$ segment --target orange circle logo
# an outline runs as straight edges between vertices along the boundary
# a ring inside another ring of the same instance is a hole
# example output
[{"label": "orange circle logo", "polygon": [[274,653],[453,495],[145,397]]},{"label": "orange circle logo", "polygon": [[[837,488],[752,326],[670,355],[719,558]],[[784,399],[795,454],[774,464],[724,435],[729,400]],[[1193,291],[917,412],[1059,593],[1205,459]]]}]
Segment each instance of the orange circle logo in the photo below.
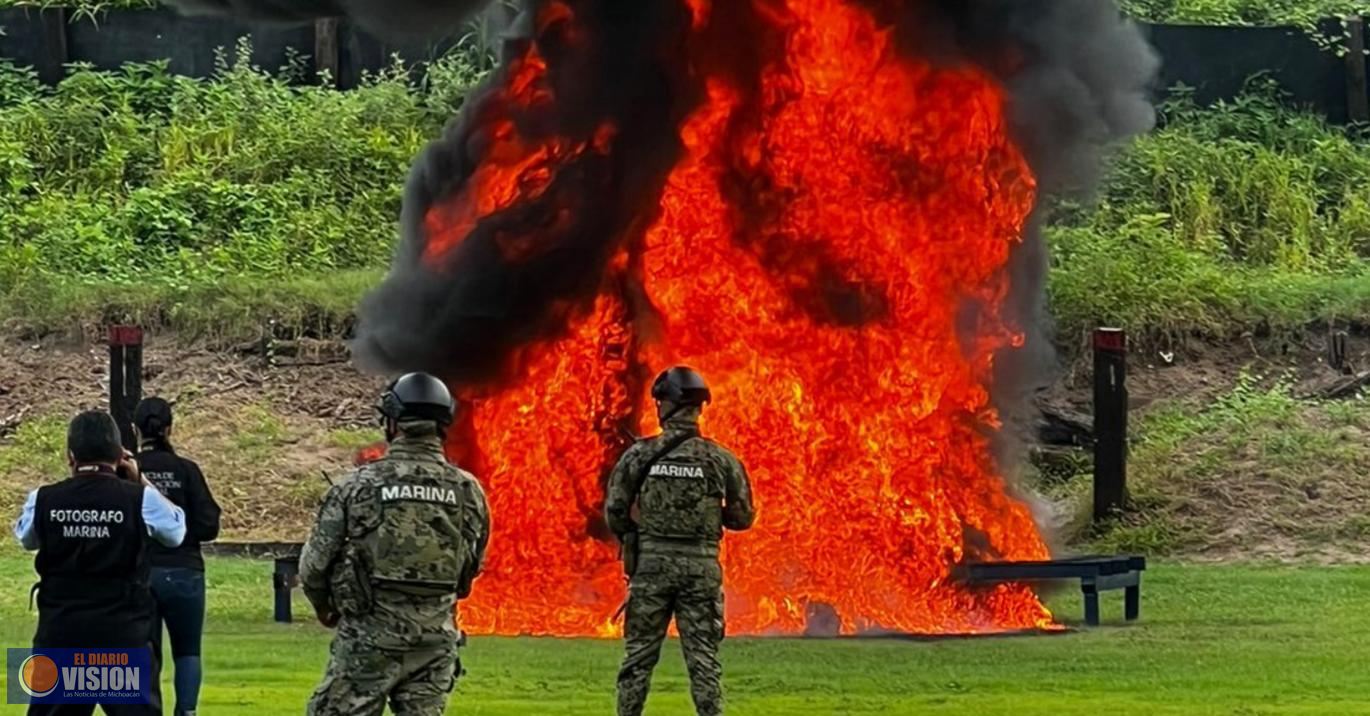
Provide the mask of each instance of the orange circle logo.
[{"label": "orange circle logo", "polygon": [[19,671],[21,689],[31,697],[38,698],[46,697],[55,691],[58,679],[58,668],[52,659],[43,655],[31,655],[22,664]]}]

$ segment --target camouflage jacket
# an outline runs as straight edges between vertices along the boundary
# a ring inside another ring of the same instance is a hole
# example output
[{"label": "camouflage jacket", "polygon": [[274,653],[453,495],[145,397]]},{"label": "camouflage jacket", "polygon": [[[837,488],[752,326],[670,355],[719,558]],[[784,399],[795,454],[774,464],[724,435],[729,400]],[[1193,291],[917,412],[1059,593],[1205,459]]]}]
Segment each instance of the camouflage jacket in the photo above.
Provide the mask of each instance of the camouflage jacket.
[{"label": "camouflage jacket", "polygon": [[[451,555],[467,586],[484,564],[490,533],[490,516],[484,491],[474,476],[447,463],[442,448],[442,442],[432,421],[401,424],[401,434],[390,446],[385,458],[356,470],[326,492],[315,527],[300,555],[300,577],[304,593],[317,611],[341,613],[340,634],[362,635],[379,645],[404,648],[456,636],[454,613],[456,593],[415,593],[392,589],[376,582],[358,548],[381,522],[383,488],[408,474],[421,470],[431,473],[438,466],[443,487],[449,485],[462,505],[460,531],[466,554]],[[434,538],[426,525],[416,525],[412,537],[406,537],[403,547],[422,551],[430,547]]]},{"label": "camouflage jacket", "polygon": [[[605,501],[606,520],[612,531],[621,537],[636,530],[639,534],[643,554],[661,553],[688,556],[716,556],[723,529],[746,530],[752,525],[755,515],[748,475],[739,460],[726,448],[700,436],[696,414],[673,417],[666,422],[662,435],[640,440],[626,451],[612,471]],[[644,466],[670,442],[683,437],[688,438],[651,466],[651,475],[642,475]]]}]

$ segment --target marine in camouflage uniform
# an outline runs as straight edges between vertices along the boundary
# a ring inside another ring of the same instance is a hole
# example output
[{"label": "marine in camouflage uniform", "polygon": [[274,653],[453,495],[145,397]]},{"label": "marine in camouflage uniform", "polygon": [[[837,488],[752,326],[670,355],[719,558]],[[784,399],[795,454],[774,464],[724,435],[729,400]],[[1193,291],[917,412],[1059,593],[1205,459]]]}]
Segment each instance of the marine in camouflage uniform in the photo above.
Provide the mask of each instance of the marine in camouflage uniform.
[{"label": "marine in camouflage uniform", "polygon": [[[442,713],[457,677],[459,633],[455,621],[455,601],[466,596],[483,562],[489,536],[489,512],[483,489],[473,476],[445,461],[442,433],[451,418],[452,400],[440,381],[418,373],[398,380],[382,400],[390,443],[386,457],[362,467],[327,492],[315,527],[301,554],[300,573],[303,589],[324,624],[338,627],[324,679],[307,705],[312,716],[380,716],[388,698],[392,711],[399,716],[436,716]],[[446,395],[446,418],[416,401],[431,400],[430,406],[440,406]]]},{"label": "marine in camouflage uniform", "polygon": [[638,545],[637,564],[631,572],[625,629],[626,655],[618,676],[617,715],[637,716],[643,713],[651,679],[671,618],[675,617],[691,683],[691,692],[697,713],[703,716],[722,714],[723,702],[718,651],[724,636],[724,611],[719,546],[724,528],[743,531],[752,525],[754,513],[748,477],[740,461],[726,448],[701,436],[698,424],[701,407],[711,397],[701,376],[688,368],[677,367],[663,373],[652,387],[664,433],[638,442],[623,455],[611,474],[605,505],[607,523],[629,550],[635,540]]}]

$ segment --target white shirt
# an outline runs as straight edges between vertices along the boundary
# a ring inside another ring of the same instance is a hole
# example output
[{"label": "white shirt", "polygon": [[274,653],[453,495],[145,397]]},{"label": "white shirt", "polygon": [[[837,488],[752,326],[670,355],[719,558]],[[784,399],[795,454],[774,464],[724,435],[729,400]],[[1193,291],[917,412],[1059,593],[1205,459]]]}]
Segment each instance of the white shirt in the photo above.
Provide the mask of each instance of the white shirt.
[{"label": "white shirt", "polygon": [[[156,489],[144,486],[141,513],[150,536],[165,547],[175,547],[181,544],[186,534],[186,522],[183,510],[171,502]],[[13,532],[23,547],[28,550],[37,550],[40,546],[38,536],[34,528],[38,489],[29,492],[20,516],[13,526]]]}]

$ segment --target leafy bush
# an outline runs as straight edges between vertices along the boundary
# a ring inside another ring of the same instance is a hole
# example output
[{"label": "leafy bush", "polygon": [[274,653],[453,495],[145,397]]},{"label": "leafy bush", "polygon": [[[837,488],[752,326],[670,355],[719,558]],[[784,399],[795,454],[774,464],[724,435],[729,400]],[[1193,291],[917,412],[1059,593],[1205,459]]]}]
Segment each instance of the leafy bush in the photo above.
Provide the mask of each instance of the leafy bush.
[{"label": "leafy bush", "polygon": [[413,90],[406,69],[396,66],[348,93],[297,84],[250,67],[248,46],[241,45],[233,62],[223,59],[215,77],[207,82],[169,75],[164,64],[129,65],[118,73],[79,68],[52,91],[40,88],[28,72],[6,67],[0,74],[0,292],[24,278],[48,275],[123,283],[161,279],[184,283],[239,274],[260,277],[374,267],[385,264],[391,251],[403,182],[411,159],[448,117],[457,62],[447,74],[429,76],[423,92]]},{"label": "leafy bush", "polygon": [[437,62],[417,86],[409,69],[396,64],[348,92],[299,84],[300,62],[271,74],[250,66],[250,47],[242,43],[231,58],[221,55],[214,78],[199,80],[170,75],[164,63],[129,65],[114,73],[77,66],[57,88],[41,87],[31,72],[0,61],[0,310],[1,318],[35,329],[125,316],[200,328],[223,328],[212,306],[202,311],[185,303],[192,298],[231,311],[292,317],[298,323],[344,329],[347,310],[329,292],[350,305],[388,262],[394,244],[403,184],[414,155],[439,130],[489,65],[467,48]]},{"label": "leafy bush", "polygon": [[1116,157],[1095,205],[1052,207],[1050,236],[1054,250],[1051,289],[1055,314],[1067,331],[1104,321],[1164,332],[1242,330],[1256,323],[1292,327],[1318,318],[1370,316],[1370,147],[1359,131],[1329,126],[1322,118],[1289,109],[1270,87],[1259,86],[1238,101],[1201,111],[1183,93],[1163,108],[1163,128],[1137,140]]},{"label": "leafy bush", "polygon": [[1123,10],[1132,16],[1149,21],[1219,25],[1296,25],[1310,27],[1323,19],[1358,14],[1370,14],[1370,1],[1366,0],[1120,0]]},{"label": "leafy bush", "polygon": [[[41,87],[30,72],[0,63],[0,319],[34,330],[124,318],[197,330],[242,331],[271,317],[317,333],[346,330],[353,301],[383,272],[393,247],[402,186],[412,156],[444,125],[490,64],[485,50],[468,46],[438,62],[418,82],[398,64],[350,93],[298,84],[299,62],[274,74],[251,68],[244,45],[207,81],[171,76],[161,64],[131,65],[116,73],[79,68],[55,89]],[[1339,128],[1287,107],[1269,87],[1259,86],[1236,102],[1201,111],[1182,94],[1165,106],[1163,127],[1119,152],[1094,204],[1046,207],[1053,254],[1049,286],[1053,312],[1065,335],[1104,321],[1142,332],[1228,334],[1255,326],[1294,327],[1316,319],[1370,317],[1370,146],[1361,131]]]}]

